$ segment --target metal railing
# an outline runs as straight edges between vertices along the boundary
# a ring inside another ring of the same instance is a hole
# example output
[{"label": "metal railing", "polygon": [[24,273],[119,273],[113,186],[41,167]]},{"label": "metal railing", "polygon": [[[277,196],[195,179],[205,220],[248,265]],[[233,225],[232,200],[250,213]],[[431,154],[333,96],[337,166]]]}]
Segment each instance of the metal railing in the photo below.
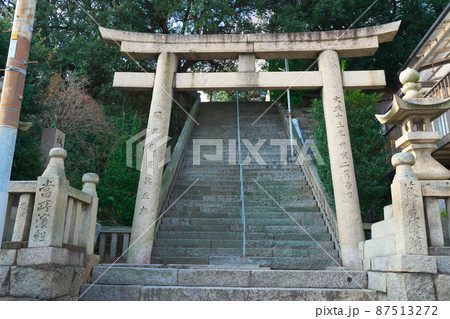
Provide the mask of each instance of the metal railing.
[{"label": "metal railing", "polygon": [[240,116],[239,99],[239,95],[236,90],[236,95],[237,117],[237,127],[238,149],[239,158],[240,180],[240,188],[241,210],[242,215],[243,235],[243,256],[246,257],[246,222],[245,199],[244,188],[243,169],[242,152],[241,148],[241,144],[240,121]]}]

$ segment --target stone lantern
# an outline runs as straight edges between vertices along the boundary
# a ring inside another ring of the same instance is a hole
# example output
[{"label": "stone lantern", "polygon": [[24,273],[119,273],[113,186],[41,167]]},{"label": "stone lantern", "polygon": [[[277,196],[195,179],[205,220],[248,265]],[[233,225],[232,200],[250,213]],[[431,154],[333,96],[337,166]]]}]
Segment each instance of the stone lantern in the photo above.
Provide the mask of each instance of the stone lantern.
[{"label": "stone lantern", "polygon": [[432,121],[450,109],[450,99],[432,98],[422,98],[419,92],[420,88],[418,72],[408,68],[400,74],[400,80],[403,85],[402,91],[405,95],[402,100],[399,96],[394,95],[392,108],[385,115],[376,115],[377,119],[383,124],[388,125],[401,125],[403,134],[395,143],[395,146],[402,149],[402,151],[412,153],[415,157],[415,163],[413,167],[413,171],[419,180],[445,180],[450,178],[450,171],[433,158],[431,154],[437,147],[435,143],[442,138],[441,133],[433,131],[431,123]]}]

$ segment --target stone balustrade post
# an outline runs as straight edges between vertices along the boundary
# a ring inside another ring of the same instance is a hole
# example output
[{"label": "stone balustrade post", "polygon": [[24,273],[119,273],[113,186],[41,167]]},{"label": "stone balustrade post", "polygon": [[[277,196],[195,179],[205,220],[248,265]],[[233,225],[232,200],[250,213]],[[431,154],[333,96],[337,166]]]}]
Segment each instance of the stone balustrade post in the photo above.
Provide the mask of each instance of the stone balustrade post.
[{"label": "stone balustrade post", "polygon": [[415,162],[414,156],[410,153],[403,152],[396,154],[392,157],[392,163],[396,170],[396,174],[391,186],[392,200],[392,209],[394,216],[395,229],[396,251],[397,255],[428,255],[428,250],[426,229],[424,208],[421,183],[413,172],[412,167]]},{"label": "stone balustrade post", "polygon": [[94,173],[85,173],[82,178],[82,182],[84,183],[82,191],[92,196],[92,202],[87,208],[85,212],[86,214],[79,238],[81,245],[86,247],[86,254],[93,254],[94,250],[94,244],[96,224],[97,219],[98,205],[98,199],[96,187],[99,181],[99,176]]},{"label": "stone balustrade post", "polygon": [[69,183],[66,178],[64,166],[64,160],[68,154],[63,148],[53,148],[49,153],[50,161],[43,174],[38,179],[30,231],[28,247],[62,247],[68,195]]}]

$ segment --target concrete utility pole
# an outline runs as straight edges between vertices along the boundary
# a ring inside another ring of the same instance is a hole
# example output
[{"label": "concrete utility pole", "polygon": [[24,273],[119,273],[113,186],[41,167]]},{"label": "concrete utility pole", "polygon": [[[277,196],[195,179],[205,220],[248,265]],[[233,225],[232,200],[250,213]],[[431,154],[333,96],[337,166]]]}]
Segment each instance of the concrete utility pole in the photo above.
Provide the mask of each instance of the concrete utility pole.
[{"label": "concrete utility pole", "polygon": [[8,198],[8,190],[16,139],[25,80],[32,33],[37,0],[17,0],[11,37],[0,104],[0,243],[3,238]]}]

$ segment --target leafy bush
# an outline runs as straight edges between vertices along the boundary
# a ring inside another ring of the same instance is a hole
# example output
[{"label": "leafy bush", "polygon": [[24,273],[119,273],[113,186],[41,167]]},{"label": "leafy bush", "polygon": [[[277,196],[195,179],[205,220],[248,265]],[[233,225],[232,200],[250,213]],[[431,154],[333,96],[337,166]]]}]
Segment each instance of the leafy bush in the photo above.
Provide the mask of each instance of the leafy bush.
[{"label": "leafy bush", "polygon": [[[369,94],[361,93],[360,90],[350,90],[344,92],[351,142],[353,156],[361,210],[362,214],[367,216],[365,220],[373,218],[381,217],[384,205],[388,203],[388,196],[390,192],[389,181],[386,175],[389,171],[390,167],[388,160],[389,155],[384,149],[385,139],[382,133],[380,123],[376,120],[375,115],[378,111],[377,105],[377,101],[381,98],[381,94]],[[328,149],[325,122],[322,100],[314,100],[313,107],[311,112],[314,119],[318,121],[318,125],[314,129],[314,135],[316,139],[317,146],[325,161],[325,165],[318,166],[319,175],[327,191],[332,195],[333,191]]]}]

